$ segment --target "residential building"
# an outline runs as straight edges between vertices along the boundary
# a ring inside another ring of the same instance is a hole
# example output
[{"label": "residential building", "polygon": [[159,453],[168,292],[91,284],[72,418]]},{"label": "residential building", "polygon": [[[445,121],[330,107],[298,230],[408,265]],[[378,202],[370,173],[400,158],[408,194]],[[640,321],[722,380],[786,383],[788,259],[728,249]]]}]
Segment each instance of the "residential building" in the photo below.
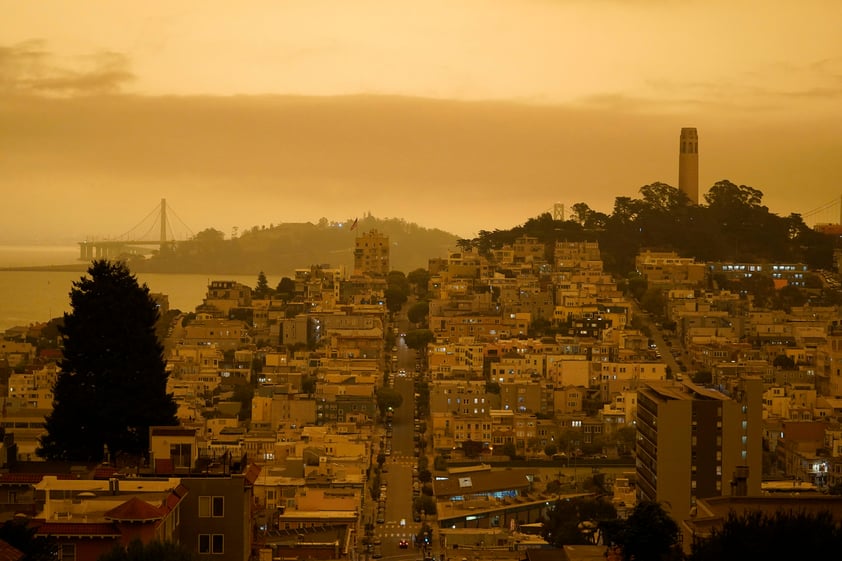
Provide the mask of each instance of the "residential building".
[{"label": "residential building", "polygon": [[243,308],[251,306],[251,288],[235,281],[225,280],[220,280],[216,281],[211,281],[208,286],[206,296],[201,306],[197,307],[197,312],[208,313],[216,317],[227,318],[232,308]]},{"label": "residential building", "polygon": [[186,477],[182,479],[182,484],[188,491],[182,503],[180,542],[190,550],[198,561],[248,561],[251,557],[253,541],[253,485],[261,470],[255,466],[251,466],[243,472],[230,475],[199,477]]},{"label": "residential building", "polygon": [[757,378],[740,380],[729,395],[689,383],[661,382],[645,382],[638,390],[636,423],[638,432],[637,451],[637,480],[640,499],[661,502],[676,516],[681,517],[689,513],[697,499],[736,494],[738,490],[731,484],[736,480],[738,471],[745,480],[745,494],[759,494],[762,471],[762,382]]},{"label": "residential building", "polygon": [[126,546],[136,538],[145,543],[153,541],[181,541],[184,501],[189,492],[177,478],[151,480],[147,479],[89,479],[63,478],[53,475],[45,475],[33,483],[36,505],[42,505],[30,522],[36,537],[45,537],[55,541],[58,560],[94,561],[117,546]]},{"label": "residential building", "polygon": [[649,249],[637,255],[635,259],[636,270],[647,280],[649,286],[670,287],[687,286],[691,287],[700,285],[705,281],[706,269],[704,263],[698,263],[692,258],[681,258],[674,252],[654,252]]},{"label": "residential building", "polygon": [[374,229],[356,237],[355,241],[354,260],[354,275],[360,275],[376,277],[385,277],[390,270],[390,256],[389,237]]}]

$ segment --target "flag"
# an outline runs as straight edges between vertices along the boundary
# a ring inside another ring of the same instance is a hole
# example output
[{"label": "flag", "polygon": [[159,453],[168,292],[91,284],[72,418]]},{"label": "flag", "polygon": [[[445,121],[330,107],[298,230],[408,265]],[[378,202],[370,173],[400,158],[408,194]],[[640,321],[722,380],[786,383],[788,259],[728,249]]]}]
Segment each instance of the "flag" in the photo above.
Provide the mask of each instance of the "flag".
[{"label": "flag", "polygon": [[357,229],[356,228],[358,224],[358,218],[356,218],[353,222],[350,228],[351,231],[355,229]]}]

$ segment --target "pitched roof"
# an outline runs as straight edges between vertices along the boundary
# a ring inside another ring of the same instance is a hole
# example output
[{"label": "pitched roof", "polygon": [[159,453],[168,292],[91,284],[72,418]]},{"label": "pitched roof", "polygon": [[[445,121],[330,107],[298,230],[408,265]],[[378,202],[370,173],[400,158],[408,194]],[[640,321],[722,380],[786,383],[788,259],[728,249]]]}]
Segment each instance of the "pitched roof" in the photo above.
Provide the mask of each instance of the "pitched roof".
[{"label": "pitched roof", "polygon": [[126,522],[153,522],[163,519],[163,514],[159,508],[152,505],[147,502],[136,497],[132,498],[118,506],[104,513],[105,519]]},{"label": "pitched roof", "polygon": [[177,505],[188,493],[188,489],[182,484],[180,484],[167,495],[162,505],[162,509],[167,512],[172,511]]}]

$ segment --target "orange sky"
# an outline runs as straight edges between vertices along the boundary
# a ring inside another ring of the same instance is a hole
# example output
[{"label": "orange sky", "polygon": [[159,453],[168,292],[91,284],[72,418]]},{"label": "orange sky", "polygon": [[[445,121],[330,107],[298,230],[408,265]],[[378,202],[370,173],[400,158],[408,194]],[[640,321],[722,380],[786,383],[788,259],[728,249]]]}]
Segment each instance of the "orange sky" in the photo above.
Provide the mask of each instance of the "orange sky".
[{"label": "orange sky", "polygon": [[[636,196],[640,186],[656,181],[676,184],[678,132],[682,126],[696,126],[700,136],[700,184],[705,188],[723,177],[761,189],[771,211],[807,213],[842,194],[842,81],[842,1],[828,0],[794,2],[641,0],[207,1],[134,2],[49,0],[26,2],[0,0],[0,186],[14,197],[0,208],[0,243],[119,235],[141,220],[164,196],[195,232],[210,226],[226,232],[261,224],[347,218],[369,212],[473,236],[478,229],[509,228],[553,207],[583,201],[607,213],[617,195]],[[812,216],[819,221],[837,220],[839,216]]]}]

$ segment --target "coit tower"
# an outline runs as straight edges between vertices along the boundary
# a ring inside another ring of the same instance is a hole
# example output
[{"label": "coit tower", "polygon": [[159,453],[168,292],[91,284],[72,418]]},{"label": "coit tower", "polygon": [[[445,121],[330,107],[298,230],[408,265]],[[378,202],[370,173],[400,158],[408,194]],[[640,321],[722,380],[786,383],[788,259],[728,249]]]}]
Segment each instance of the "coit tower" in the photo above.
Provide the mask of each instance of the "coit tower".
[{"label": "coit tower", "polygon": [[698,173],[699,168],[698,159],[698,137],[696,128],[682,128],[680,138],[679,171],[679,177],[678,184],[680,190],[687,194],[692,203],[699,204]]}]

